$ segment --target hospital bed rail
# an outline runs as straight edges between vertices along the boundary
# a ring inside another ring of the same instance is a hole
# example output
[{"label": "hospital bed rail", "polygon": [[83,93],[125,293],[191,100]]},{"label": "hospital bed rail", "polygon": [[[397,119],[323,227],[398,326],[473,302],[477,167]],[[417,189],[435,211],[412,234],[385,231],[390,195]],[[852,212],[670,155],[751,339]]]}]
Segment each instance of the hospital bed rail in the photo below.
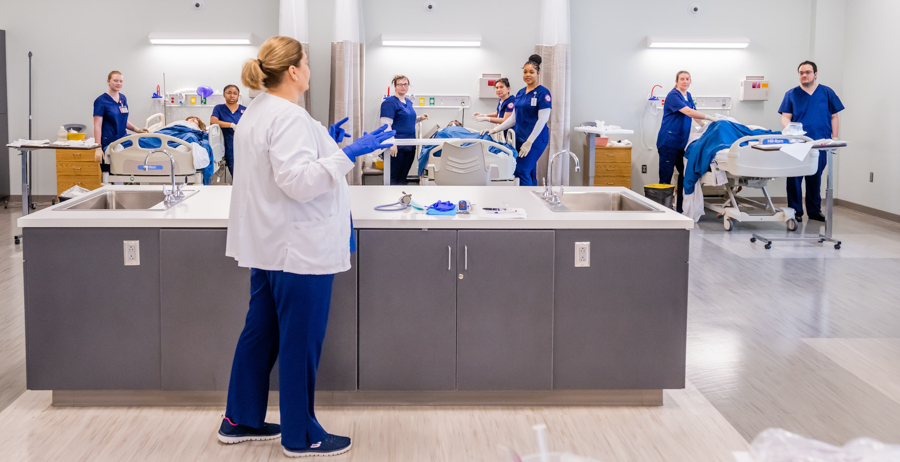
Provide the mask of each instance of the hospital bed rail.
[{"label": "hospital bed rail", "polygon": [[[202,182],[202,175],[194,168],[193,159],[193,146],[188,142],[172,136],[156,133],[144,133],[130,135],[119,139],[110,144],[104,153],[107,162],[110,166],[110,173],[104,173],[103,182],[169,183],[171,168],[170,162],[163,162],[159,159],[151,160],[149,169],[144,169],[144,160],[151,151],[158,150],[166,151],[174,160],[176,176],[185,177],[185,183],[193,183]],[[148,138],[159,139],[161,144],[159,148],[141,148],[138,140]],[[127,142],[131,142],[131,146],[127,147],[121,146]],[[177,147],[171,147],[170,142],[175,143]]]}]

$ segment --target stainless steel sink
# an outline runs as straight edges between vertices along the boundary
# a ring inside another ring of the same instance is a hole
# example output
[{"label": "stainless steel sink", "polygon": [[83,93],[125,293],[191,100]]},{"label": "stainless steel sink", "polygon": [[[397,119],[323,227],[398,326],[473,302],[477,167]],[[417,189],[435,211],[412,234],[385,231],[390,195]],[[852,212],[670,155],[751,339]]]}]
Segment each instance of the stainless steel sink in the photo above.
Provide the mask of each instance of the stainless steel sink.
[{"label": "stainless steel sink", "polygon": [[[161,190],[149,191],[115,191],[111,190],[92,194],[70,200],[54,210],[63,211],[89,210],[93,211],[102,210],[144,210],[153,211],[166,210],[167,208],[163,202],[166,194]],[[185,200],[198,190],[184,190]]]},{"label": "stainless steel sink", "polygon": [[[579,191],[575,192],[566,192],[560,197],[560,204],[556,205],[551,204],[541,199],[542,202],[552,210],[558,212],[601,212],[605,211],[626,212],[657,212],[662,213],[663,211],[655,208],[623,193],[619,192],[597,191]],[[535,191],[531,192],[540,198],[541,194]]]}]

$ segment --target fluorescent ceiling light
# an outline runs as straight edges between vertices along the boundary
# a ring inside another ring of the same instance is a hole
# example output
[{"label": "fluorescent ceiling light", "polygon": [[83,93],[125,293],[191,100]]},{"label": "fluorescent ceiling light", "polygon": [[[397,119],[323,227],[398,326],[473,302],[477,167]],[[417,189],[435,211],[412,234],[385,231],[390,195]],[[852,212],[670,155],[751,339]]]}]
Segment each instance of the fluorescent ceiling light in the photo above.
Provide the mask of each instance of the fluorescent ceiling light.
[{"label": "fluorescent ceiling light", "polygon": [[417,35],[395,34],[382,34],[382,46],[389,46],[416,47],[480,47],[482,39],[481,35]]},{"label": "fluorescent ceiling light", "polygon": [[164,33],[154,32],[149,34],[149,39],[152,44],[159,45],[251,45],[251,33]]},{"label": "fluorescent ceiling light", "polygon": [[647,36],[647,46],[650,48],[695,48],[718,49],[742,49],[749,47],[750,39],[743,37],[717,37],[711,38],[707,37],[703,38],[695,37],[661,37]]}]

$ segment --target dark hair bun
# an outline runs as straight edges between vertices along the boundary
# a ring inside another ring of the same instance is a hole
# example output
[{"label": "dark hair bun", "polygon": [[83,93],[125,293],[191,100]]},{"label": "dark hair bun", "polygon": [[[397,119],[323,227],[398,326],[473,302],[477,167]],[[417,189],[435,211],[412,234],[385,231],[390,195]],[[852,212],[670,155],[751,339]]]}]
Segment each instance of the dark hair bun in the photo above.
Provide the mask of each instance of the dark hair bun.
[{"label": "dark hair bun", "polygon": [[540,55],[534,54],[529,57],[529,61],[537,63],[539,66],[542,62],[542,59]]}]

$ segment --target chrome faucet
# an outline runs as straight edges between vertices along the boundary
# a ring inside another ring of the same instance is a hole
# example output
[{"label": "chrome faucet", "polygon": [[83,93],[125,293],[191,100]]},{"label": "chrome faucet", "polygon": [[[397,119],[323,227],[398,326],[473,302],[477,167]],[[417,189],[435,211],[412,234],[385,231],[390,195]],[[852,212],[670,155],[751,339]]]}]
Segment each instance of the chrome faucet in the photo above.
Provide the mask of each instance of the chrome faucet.
[{"label": "chrome faucet", "polygon": [[571,151],[564,150],[556,153],[551,156],[548,163],[548,170],[547,175],[550,179],[550,185],[547,184],[547,178],[544,179],[544,185],[545,189],[542,198],[549,203],[553,205],[560,205],[560,199],[558,198],[564,194],[563,184],[560,185],[559,197],[553,192],[552,181],[553,178],[552,171],[555,160],[560,154],[568,154],[575,162],[575,170],[576,172],[580,171],[580,163],[577,156]]},{"label": "chrome faucet", "polygon": [[170,173],[172,183],[172,187],[171,191],[165,193],[164,203],[167,208],[178,203],[185,197],[182,189],[183,185],[176,185],[175,178],[175,160],[167,151],[159,149],[161,150],[154,150],[148,153],[145,158],[144,163],[145,171],[148,164],[149,158],[156,153],[163,153],[169,157],[171,166]]}]

